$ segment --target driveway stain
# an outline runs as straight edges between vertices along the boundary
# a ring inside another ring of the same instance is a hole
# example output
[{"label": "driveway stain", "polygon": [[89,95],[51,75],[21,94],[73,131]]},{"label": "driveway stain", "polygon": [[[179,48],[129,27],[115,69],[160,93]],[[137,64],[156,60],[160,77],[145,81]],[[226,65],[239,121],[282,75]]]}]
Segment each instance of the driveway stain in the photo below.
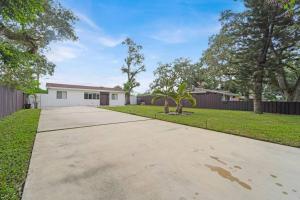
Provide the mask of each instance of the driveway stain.
[{"label": "driveway stain", "polygon": [[244,182],[239,180],[237,177],[235,177],[227,170],[217,166],[207,165],[206,163],[206,167],[208,167],[211,171],[216,172],[222,177],[231,181],[232,182],[236,182],[241,186],[246,189],[250,190],[252,189],[251,186]]},{"label": "driveway stain", "polygon": [[284,191],[282,193],[286,195],[288,195],[288,193]]},{"label": "driveway stain", "polygon": [[211,156],[209,157],[225,165],[227,165],[227,163],[226,163],[218,158],[219,157]]},{"label": "driveway stain", "polygon": [[103,172],[116,166],[109,164],[107,164],[105,165],[93,168],[90,169],[82,172],[83,173],[73,174],[68,174],[63,178],[59,181],[59,182],[63,184],[70,183],[75,183],[85,179],[85,180],[90,178],[91,177],[95,176],[97,173],[102,172]]}]

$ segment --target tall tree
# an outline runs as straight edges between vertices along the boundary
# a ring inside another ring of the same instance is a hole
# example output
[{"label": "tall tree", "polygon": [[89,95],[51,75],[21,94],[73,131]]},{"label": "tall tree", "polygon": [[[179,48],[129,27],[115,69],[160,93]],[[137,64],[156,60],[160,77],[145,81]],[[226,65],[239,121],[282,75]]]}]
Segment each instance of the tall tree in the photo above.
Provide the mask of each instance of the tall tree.
[{"label": "tall tree", "polygon": [[167,64],[162,64],[160,63],[158,67],[154,72],[155,79],[154,80],[152,84],[151,82],[150,88],[152,91],[152,95],[155,97],[152,99],[152,103],[153,103],[157,100],[162,98],[164,101],[164,111],[165,113],[169,113],[169,101],[171,97],[174,92],[174,86],[176,85],[177,75],[174,71],[172,64],[166,63]]},{"label": "tall tree", "polygon": [[173,86],[178,86],[184,82],[185,83],[186,83],[188,89],[190,90],[194,87],[202,86],[201,85],[203,81],[204,83],[205,76],[204,71],[205,73],[205,69],[203,69],[201,64],[196,62],[197,63],[192,63],[192,62],[189,58],[185,58],[181,57],[176,59],[169,65],[172,65],[173,70],[176,75],[177,79],[175,85]]},{"label": "tall tree", "polygon": [[138,74],[142,72],[146,71],[144,63],[144,56],[141,52],[142,48],[142,46],[135,43],[132,39],[128,38],[126,38],[122,43],[122,44],[127,46],[128,50],[127,52],[128,54],[126,58],[125,59],[125,64],[121,69],[123,73],[127,75],[127,80],[125,84],[124,85],[124,89],[126,92],[126,104],[130,104],[130,96],[133,89],[139,86],[140,86],[140,84],[136,79]]},{"label": "tall tree", "polygon": [[174,73],[175,73],[177,77],[177,81],[176,85],[178,86],[179,85],[183,82],[185,82],[186,83],[188,88],[191,88],[193,84],[192,75],[193,77],[193,65],[190,59],[186,58],[183,58],[181,57],[176,59],[172,62]]},{"label": "tall tree", "polygon": [[244,74],[248,80],[252,80],[253,84],[252,89],[254,92],[254,112],[258,113],[262,113],[262,101],[263,85],[268,77],[268,71],[270,67],[268,64],[272,58],[271,58],[270,53],[274,38],[278,36],[277,40],[283,39],[283,36],[279,34],[276,35],[276,30],[284,31],[290,29],[290,25],[286,23],[287,18],[290,18],[290,15],[286,15],[286,10],[279,6],[270,4],[263,0],[245,0],[245,11],[237,13],[235,13],[228,11],[223,12],[221,18],[222,28],[219,35],[230,38],[229,49],[233,50],[234,54],[229,54],[234,57],[226,57],[226,61],[237,69],[237,74],[241,75],[243,71],[248,73]]},{"label": "tall tree", "polygon": [[262,0],[254,1],[256,0],[245,0],[246,11],[239,13],[226,12],[223,16],[223,20],[228,20],[224,27],[236,37],[235,43],[239,46],[238,52],[238,59],[249,60],[250,63],[253,64],[253,72],[252,72],[254,96],[254,113],[262,113],[262,97],[263,87],[264,73],[267,60],[267,55],[269,51],[275,23],[275,19],[280,13],[276,6],[271,5],[267,4]]}]

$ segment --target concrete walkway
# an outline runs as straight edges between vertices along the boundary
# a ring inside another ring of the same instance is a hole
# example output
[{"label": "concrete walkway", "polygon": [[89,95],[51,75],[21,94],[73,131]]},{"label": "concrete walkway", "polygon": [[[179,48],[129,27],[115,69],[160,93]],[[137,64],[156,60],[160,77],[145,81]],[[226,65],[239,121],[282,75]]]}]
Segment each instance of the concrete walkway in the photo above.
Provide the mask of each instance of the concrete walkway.
[{"label": "concrete walkway", "polygon": [[74,107],[72,108],[61,108],[42,111],[39,126],[39,132],[36,138],[28,175],[23,194],[23,200],[145,200],[189,200],[197,199],[214,200],[267,199],[271,200],[300,199],[300,149],[268,143],[196,128],[95,108],[85,107]]}]

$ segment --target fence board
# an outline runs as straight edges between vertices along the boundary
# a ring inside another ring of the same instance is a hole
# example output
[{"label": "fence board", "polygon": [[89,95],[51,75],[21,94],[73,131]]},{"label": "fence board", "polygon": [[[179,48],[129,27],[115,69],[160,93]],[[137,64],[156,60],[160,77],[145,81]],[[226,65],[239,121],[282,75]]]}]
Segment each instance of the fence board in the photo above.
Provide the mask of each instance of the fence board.
[{"label": "fence board", "polygon": [[23,108],[24,102],[24,93],[20,91],[6,87],[2,86],[0,86],[0,119],[6,116],[11,114],[16,111]]},{"label": "fence board", "polygon": [[[222,94],[208,93],[206,94],[193,94],[197,102],[195,107],[199,108],[220,109],[229,110],[253,111],[253,101],[222,101]],[[263,102],[263,112],[272,113],[287,114],[296,115],[300,115],[300,102],[277,102],[271,101],[273,102]],[[137,101],[139,105],[142,101],[147,105],[151,105],[152,96],[148,95],[149,96],[138,96]],[[163,100],[159,100],[154,104],[160,106],[164,105]],[[186,107],[191,107],[190,103],[183,100],[183,105]],[[169,100],[169,106],[175,106],[175,103],[171,100]]]}]

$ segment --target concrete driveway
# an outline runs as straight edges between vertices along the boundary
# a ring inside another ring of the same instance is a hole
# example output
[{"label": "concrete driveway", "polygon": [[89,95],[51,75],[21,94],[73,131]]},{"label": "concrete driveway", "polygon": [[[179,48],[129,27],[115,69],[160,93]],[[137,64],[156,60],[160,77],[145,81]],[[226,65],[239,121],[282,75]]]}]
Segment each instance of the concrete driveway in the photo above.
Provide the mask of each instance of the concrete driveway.
[{"label": "concrete driveway", "polygon": [[245,200],[261,199],[268,200],[300,199],[300,149],[258,141],[202,129],[185,126],[96,108],[84,107],[73,107],[71,108],[60,108],[42,111],[39,126],[39,132],[36,138],[28,175],[23,194],[23,200],[145,200],[191,200],[195,199],[216,200]]}]

